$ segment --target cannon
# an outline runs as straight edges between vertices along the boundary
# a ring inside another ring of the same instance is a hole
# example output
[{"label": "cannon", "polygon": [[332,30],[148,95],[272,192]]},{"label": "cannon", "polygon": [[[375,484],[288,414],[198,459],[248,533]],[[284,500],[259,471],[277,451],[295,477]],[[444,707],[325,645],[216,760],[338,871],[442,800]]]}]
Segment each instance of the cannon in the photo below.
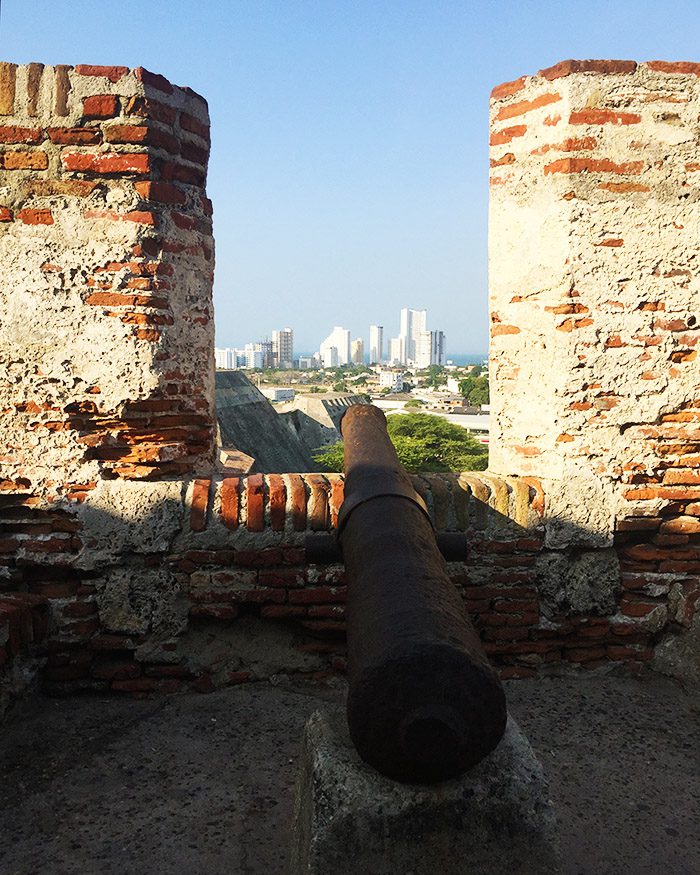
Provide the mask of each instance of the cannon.
[{"label": "cannon", "polygon": [[463,601],[449,578],[426,506],[400,463],[387,433],[384,413],[373,405],[355,405],[347,409],[340,423],[344,442],[345,491],[337,528],[348,580],[347,628],[349,689],[347,715],[350,736],[360,756],[385,776],[405,783],[433,783],[453,778],[478,763],[495,748],[504,734],[507,716],[504,691],[467,616]]}]

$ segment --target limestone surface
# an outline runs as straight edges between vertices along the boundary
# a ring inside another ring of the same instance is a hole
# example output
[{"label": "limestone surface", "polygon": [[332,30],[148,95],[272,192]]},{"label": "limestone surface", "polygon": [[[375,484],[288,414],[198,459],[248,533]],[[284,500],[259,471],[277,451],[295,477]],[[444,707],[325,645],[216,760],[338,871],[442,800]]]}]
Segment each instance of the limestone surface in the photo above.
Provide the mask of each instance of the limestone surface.
[{"label": "limestone surface", "polygon": [[548,787],[539,761],[511,716],[503,740],[491,755],[461,778],[431,787],[401,784],[385,778],[359,759],[348,737],[344,714],[340,711],[314,713],[307,722],[295,806],[295,823],[291,870],[294,875],[358,875],[365,872],[374,875],[434,875],[437,871],[446,875],[501,875],[506,872],[522,875],[553,875],[559,871],[558,846],[554,813],[548,798]]}]

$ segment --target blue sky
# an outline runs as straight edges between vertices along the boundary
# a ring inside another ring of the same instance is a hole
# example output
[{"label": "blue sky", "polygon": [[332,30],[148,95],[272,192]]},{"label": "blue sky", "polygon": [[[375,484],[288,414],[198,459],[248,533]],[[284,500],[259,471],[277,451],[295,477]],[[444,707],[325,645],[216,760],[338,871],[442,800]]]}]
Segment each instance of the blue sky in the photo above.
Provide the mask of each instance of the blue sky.
[{"label": "blue sky", "polygon": [[374,2],[191,0],[2,0],[0,56],[16,62],[121,64],[146,67],[206,96],[212,119],[212,153],[208,188],[215,207],[217,345],[241,345],[287,325],[294,327],[296,350],[312,351],[336,323],[367,339],[369,323],[383,323],[386,337],[397,333],[400,307],[428,308],[429,327],[446,330],[449,352],[480,353],[487,349],[487,99],[491,86],[571,57],[700,60],[700,2],[681,0],[670,5],[648,0],[479,2]]}]

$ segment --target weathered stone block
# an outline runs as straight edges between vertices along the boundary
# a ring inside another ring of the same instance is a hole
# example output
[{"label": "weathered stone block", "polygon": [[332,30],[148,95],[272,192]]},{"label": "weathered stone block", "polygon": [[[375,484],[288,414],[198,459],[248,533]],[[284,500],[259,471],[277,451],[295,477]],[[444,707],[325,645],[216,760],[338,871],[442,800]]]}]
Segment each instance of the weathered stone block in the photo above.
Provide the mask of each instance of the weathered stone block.
[{"label": "weathered stone block", "polygon": [[110,569],[103,578],[96,579],[97,602],[101,624],[108,631],[123,634],[144,634],[150,631],[158,636],[168,636],[180,634],[186,628],[188,604],[180,595],[177,582],[167,567],[148,567],[133,563]]},{"label": "weathered stone block", "polygon": [[474,769],[459,779],[432,786],[405,785],[389,780],[360,760],[350,741],[343,712],[327,713],[314,712],[307,723],[295,804],[295,825],[291,867],[292,875],[357,875],[397,875],[449,875],[518,873],[522,875],[553,874],[559,871],[556,825],[543,770],[530,745],[511,717],[504,737],[495,751]]},{"label": "weathered stone block", "polygon": [[537,557],[536,567],[542,607],[545,614],[557,614],[563,611],[578,614],[593,614],[604,615],[614,612],[618,593],[620,589],[620,562],[614,549],[585,551],[572,555],[566,553],[550,552]]}]

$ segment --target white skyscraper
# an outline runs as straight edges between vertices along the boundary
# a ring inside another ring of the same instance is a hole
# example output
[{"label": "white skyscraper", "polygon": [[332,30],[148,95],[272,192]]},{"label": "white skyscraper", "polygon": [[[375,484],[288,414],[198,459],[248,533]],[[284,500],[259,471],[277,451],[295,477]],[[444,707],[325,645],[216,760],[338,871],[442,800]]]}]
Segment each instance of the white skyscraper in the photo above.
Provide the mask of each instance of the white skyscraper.
[{"label": "white skyscraper", "polygon": [[401,309],[399,339],[403,345],[402,353],[404,357],[402,363],[407,364],[412,364],[416,362],[418,341],[421,334],[426,331],[427,313],[426,309],[420,310],[415,310],[408,308]]},{"label": "white skyscraper", "polygon": [[369,337],[369,360],[370,364],[374,364],[381,363],[383,358],[383,326],[371,325]]},{"label": "white skyscraper", "polygon": [[401,338],[390,338],[388,363],[392,366],[404,363],[405,358],[404,351],[404,345]]},{"label": "white skyscraper", "polygon": [[249,343],[245,345],[245,369],[263,368],[264,364],[264,354],[260,343]]},{"label": "white skyscraper", "polygon": [[415,366],[422,369],[432,365],[440,365],[444,364],[445,345],[445,337],[442,331],[428,330],[420,333],[417,341]]},{"label": "white skyscraper", "polygon": [[399,337],[390,339],[388,361],[390,365],[401,365],[414,366],[422,369],[436,364],[441,365],[445,363],[445,336],[442,331],[428,330],[426,326],[427,320],[427,309],[417,310],[409,308],[402,308],[400,316],[400,328]]},{"label": "white skyscraper", "polygon": [[432,345],[434,332],[430,331],[422,331],[419,336],[416,345],[416,351],[415,364],[417,368],[423,369],[433,364],[432,357]]},{"label": "white skyscraper", "polygon": [[338,326],[334,326],[332,333],[320,344],[319,354],[323,367],[332,367],[349,364],[351,360],[351,350],[350,331]]}]

